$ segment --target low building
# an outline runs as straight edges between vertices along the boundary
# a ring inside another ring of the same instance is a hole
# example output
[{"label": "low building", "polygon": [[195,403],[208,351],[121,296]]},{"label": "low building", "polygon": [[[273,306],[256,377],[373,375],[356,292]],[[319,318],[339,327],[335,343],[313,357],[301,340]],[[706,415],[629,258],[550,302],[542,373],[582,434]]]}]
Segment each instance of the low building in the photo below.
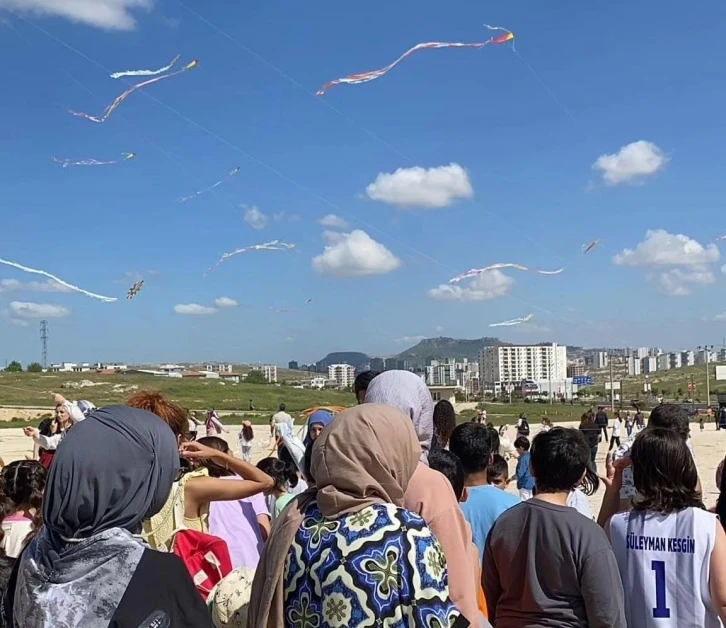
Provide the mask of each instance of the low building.
[{"label": "low building", "polygon": [[453,405],[455,405],[456,401],[455,395],[457,390],[457,386],[428,386],[429,390],[431,393],[432,399],[435,403],[441,400],[447,400]]},{"label": "low building", "polygon": [[256,365],[252,367],[252,371],[261,371],[265,379],[269,383],[278,383],[277,365]]},{"label": "low building", "polygon": [[233,373],[233,366],[230,364],[206,364],[204,370],[208,372],[223,373]]}]

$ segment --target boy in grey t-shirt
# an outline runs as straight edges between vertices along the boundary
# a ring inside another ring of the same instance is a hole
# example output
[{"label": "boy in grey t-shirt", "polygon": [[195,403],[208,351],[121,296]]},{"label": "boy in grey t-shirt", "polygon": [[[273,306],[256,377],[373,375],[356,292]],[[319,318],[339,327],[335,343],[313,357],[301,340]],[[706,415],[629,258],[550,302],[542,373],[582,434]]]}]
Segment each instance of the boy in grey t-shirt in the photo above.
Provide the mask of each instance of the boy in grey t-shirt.
[{"label": "boy in grey t-shirt", "polygon": [[487,539],[483,567],[482,582],[492,623],[498,628],[508,628],[557,626],[561,628],[626,628],[622,585],[616,561],[608,540],[600,526],[566,506],[568,495],[583,478],[590,456],[589,447],[579,430],[556,428],[536,436],[532,445],[530,462],[536,485],[536,493],[534,498],[511,508],[499,516]]}]

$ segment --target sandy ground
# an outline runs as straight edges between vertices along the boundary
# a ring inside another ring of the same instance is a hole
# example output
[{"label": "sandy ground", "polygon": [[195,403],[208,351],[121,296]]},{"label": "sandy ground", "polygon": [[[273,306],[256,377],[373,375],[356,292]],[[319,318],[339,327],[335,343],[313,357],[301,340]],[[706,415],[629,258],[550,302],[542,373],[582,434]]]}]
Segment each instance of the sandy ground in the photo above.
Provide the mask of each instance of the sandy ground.
[{"label": "sandy ground", "polygon": [[[715,470],[726,454],[726,431],[716,431],[713,424],[707,425],[702,433],[697,423],[691,425],[695,456],[704,493],[704,501],[707,507],[715,505],[719,493],[715,483]],[[0,429],[0,455],[6,463],[23,458],[32,452],[32,440],[24,435],[21,428]],[[254,426],[255,436],[255,443],[253,447],[253,461],[258,461],[271,453],[270,430],[268,426]],[[222,435],[230,445],[233,452],[237,453],[237,437],[239,426],[227,426],[228,432]],[[604,475],[607,443],[602,443],[597,457],[598,471]],[[598,492],[590,498],[594,513],[598,513],[605,489],[601,488]],[[304,434],[304,427],[296,425],[295,430],[302,440]],[[510,427],[508,437],[513,441],[515,437],[514,428]],[[558,425],[572,427],[577,427],[577,423],[563,423]],[[510,474],[514,473],[515,462],[510,461]],[[538,426],[532,426],[533,436],[538,432]],[[509,490],[516,494],[516,487],[510,486]],[[203,435],[203,427],[198,434]]]}]

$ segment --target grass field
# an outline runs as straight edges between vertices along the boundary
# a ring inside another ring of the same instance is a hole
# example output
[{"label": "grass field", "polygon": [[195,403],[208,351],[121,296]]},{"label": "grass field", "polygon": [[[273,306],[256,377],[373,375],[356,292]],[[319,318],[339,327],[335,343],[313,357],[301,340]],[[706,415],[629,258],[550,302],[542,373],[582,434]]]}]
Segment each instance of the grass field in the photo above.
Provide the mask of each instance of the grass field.
[{"label": "grass field", "polygon": [[[91,373],[75,374],[16,374],[2,372],[0,376],[0,407],[23,407],[52,408],[52,393],[58,392],[70,399],[87,399],[99,406],[123,402],[136,391],[146,389],[162,392],[181,405],[197,412],[212,408],[222,411],[234,410],[248,412],[251,400],[256,412],[264,414],[264,421],[268,420],[269,414],[277,409],[280,403],[284,402],[290,412],[297,412],[313,406],[326,404],[346,406],[355,404],[354,394],[328,390],[321,391],[273,385],[240,384],[195,378],[171,378],[136,375],[99,375]],[[78,387],[83,380],[93,382],[94,386]]]},{"label": "grass field", "polygon": [[[648,375],[630,376],[616,374],[613,380],[622,382],[623,390],[623,398],[628,402],[632,399],[645,399],[644,384],[649,383],[654,394],[665,397],[669,401],[695,397],[696,402],[706,402],[706,365],[695,366],[656,372]],[[715,369],[716,363],[711,363],[708,368],[711,399],[712,404],[716,403],[716,392],[726,393],[726,381],[715,381]],[[609,380],[609,372],[606,370],[598,372],[595,376],[595,384],[591,389],[604,391],[605,382]],[[696,386],[695,396],[688,392],[688,385],[692,380]]]}]

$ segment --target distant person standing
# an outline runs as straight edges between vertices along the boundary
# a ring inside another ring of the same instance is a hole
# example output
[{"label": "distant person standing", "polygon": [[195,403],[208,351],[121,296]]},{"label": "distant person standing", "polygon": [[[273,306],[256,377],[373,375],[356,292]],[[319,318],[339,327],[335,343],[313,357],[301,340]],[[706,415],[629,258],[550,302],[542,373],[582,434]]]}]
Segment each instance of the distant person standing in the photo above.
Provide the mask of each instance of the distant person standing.
[{"label": "distant person standing", "polygon": [[276,427],[281,424],[287,424],[292,429],[294,423],[292,417],[286,411],[286,406],[284,402],[279,405],[279,411],[272,415],[270,423],[270,433],[271,437],[275,435],[279,437],[279,433],[276,434]]},{"label": "distant person standing", "polygon": [[595,416],[595,422],[600,430],[602,431],[602,435],[599,440],[601,440],[603,435],[606,443],[608,440],[608,419],[607,414],[602,406],[600,406]]},{"label": "distant person standing", "polygon": [[619,412],[616,412],[612,429],[610,442],[609,444],[608,453],[612,451],[615,445],[620,448],[621,442],[621,430],[624,422]]},{"label": "distant person standing", "polygon": [[530,432],[530,427],[527,418],[526,414],[522,413],[519,416],[517,423],[516,422],[517,437],[524,437],[529,438]]},{"label": "distant person standing", "polygon": [[645,425],[645,420],[644,415],[640,408],[636,408],[635,419],[635,424],[638,431],[644,429]]},{"label": "distant person standing", "polygon": [[631,411],[627,411],[625,421],[625,427],[628,439],[632,438],[633,429],[634,425],[634,421],[630,412]]},{"label": "distant person standing", "polygon": [[596,458],[600,436],[600,428],[596,423],[592,412],[588,411],[582,415],[579,430],[584,436],[587,443],[590,449],[590,463],[591,469],[596,470]]},{"label": "distant person standing", "polygon": [[188,427],[189,425],[189,440],[194,441],[196,440],[198,433],[198,426],[202,425],[202,422],[198,420],[194,411],[189,413]]},{"label": "distant person standing", "polygon": [[229,432],[224,426],[219,419],[219,416],[214,408],[208,411],[205,423],[206,429],[206,437],[219,436],[223,432]]}]

